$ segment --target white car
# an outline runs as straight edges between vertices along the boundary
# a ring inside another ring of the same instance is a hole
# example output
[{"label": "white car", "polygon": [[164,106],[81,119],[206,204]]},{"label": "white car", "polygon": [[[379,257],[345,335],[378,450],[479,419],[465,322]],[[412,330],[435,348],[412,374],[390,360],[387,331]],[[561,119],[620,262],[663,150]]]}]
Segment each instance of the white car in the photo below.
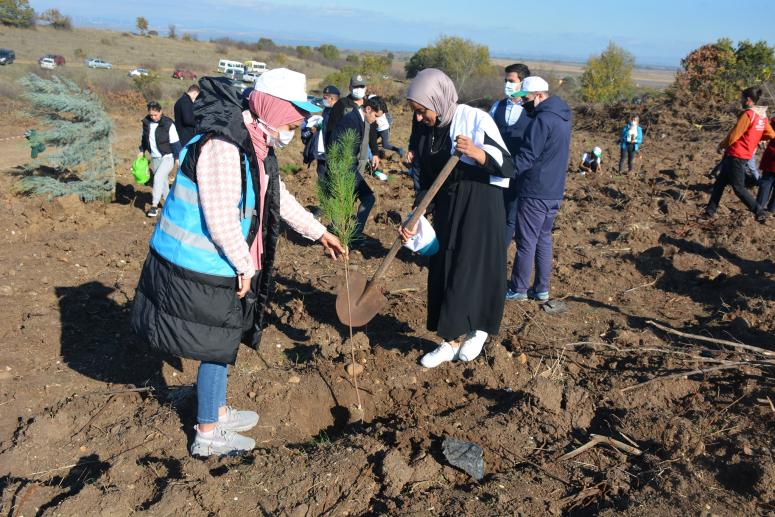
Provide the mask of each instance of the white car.
[{"label": "white car", "polygon": [[54,59],[50,58],[44,58],[40,60],[40,67],[44,69],[53,69],[57,66]]},{"label": "white car", "polygon": [[101,59],[91,58],[86,61],[87,67],[92,68],[112,69],[112,64]]},{"label": "white car", "polygon": [[147,69],[141,68],[135,68],[128,73],[128,76],[131,77],[147,76],[149,75],[149,71]]},{"label": "white car", "polygon": [[245,83],[255,83],[255,82],[258,77],[258,75],[250,72],[245,72],[242,76],[242,81]]}]

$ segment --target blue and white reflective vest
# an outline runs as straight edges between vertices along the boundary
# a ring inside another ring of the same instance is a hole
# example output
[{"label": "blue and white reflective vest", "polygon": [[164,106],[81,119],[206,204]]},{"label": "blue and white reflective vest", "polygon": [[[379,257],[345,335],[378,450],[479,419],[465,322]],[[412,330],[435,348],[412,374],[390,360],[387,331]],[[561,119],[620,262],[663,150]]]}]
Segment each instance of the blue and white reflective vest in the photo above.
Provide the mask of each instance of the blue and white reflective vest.
[{"label": "blue and white reflective vest", "polygon": [[[179,161],[180,165],[175,180],[164,205],[160,219],[156,226],[150,241],[151,248],[168,261],[176,265],[196,272],[223,277],[236,277],[236,270],[212,240],[207,228],[199,200],[198,186],[182,172],[182,165],[189,147],[201,139],[201,135],[195,135],[181,151]],[[256,197],[247,155],[242,155],[245,165],[245,191],[238,205],[243,236],[247,239],[255,209]]]}]

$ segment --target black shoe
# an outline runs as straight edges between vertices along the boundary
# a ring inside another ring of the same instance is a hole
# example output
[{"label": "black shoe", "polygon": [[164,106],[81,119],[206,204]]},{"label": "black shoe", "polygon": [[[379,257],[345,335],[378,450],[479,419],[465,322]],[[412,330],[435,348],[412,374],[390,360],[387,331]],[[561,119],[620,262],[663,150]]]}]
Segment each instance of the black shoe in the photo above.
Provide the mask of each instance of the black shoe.
[{"label": "black shoe", "polygon": [[757,222],[762,223],[766,223],[766,222],[768,218],[768,213],[764,210],[762,210],[757,212],[755,217]]},{"label": "black shoe", "polygon": [[701,216],[702,218],[707,220],[711,220],[715,218],[715,211],[711,211],[707,209],[706,209],[702,212]]},{"label": "black shoe", "polygon": [[156,207],[152,207],[146,212],[146,216],[150,218],[153,218],[158,216],[158,208]]}]

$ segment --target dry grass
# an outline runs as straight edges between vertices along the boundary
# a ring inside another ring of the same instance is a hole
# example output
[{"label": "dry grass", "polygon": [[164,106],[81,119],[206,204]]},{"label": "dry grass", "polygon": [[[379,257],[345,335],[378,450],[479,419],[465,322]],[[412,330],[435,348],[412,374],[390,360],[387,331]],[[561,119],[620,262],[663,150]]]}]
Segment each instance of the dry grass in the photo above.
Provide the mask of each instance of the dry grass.
[{"label": "dry grass", "polygon": [[[179,96],[187,82],[172,79],[171,75],[176,66],[183,64],[199,75],[215,74],[218,60],[224,58],[243,60],[253,59],[266,62],[270,68],[280,66],[269,52],[252,52],[229,48],[225,54],[216,44],[208,42],[173,40],[161,37],[146,37],[99,29],[76,29],[72,31],[59,31],[44,27],[30,30],[1,27],[0,32],[2,46],[14,49],[17,57],[15,65],[3,67],[0,83],[14,81],[30,72],[42,73],[36,62],[40,56],[49,53],[64,55],[67,65],[56,70],[55,74],[73,79],[82,84],[114,81],[116,86],[110,92],[123,87],[130,83],[121,81],[132,68],[143,66],[154,69],[162,78],[162,101],[169,103]],[[306,74],[311,88],[334,69],[287,55],[282,65]],[[99,57],[113,64],[113,70],[93,70],[85,68],[84,57]]]},{"label": "dry grass", "polygon": [[[537,75],[551,75],[559,77],[571,76],[575,78],[581,75],[585,64],[581,63],[554,62],[552,61],[532,61],[513,59],[492,59],[493,63],[502,67],[515,62],[521,62],[525,64],[530,68],[531,72]],[[675,77],[675,71],[659,69],[636,68],[633,70],[633,80],[637,86],[663,89],[674,81]]]}]

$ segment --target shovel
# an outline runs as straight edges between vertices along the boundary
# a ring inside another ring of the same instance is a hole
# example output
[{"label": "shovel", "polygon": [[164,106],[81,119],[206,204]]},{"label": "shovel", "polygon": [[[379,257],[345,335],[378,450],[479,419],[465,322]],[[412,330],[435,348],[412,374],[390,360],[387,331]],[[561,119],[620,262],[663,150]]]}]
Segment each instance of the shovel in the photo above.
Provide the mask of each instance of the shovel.
[{"label": "shovel", "polygon": [[[346,281],[338,288],[336,304],[337,316],[342,323],[354,327],[360,327],[369,322],[379,311],[386,302],[386,299],[379,284],[402,245],[402,240],[399,234],[378,269],[369,282],[363,274],[355,272],[349,274],[349,291]],[[449,159],[414,211],[412,216],[406,224],[406,228],[413,230],[430,203],[459,161],[459,154],[454,154]]]}]

